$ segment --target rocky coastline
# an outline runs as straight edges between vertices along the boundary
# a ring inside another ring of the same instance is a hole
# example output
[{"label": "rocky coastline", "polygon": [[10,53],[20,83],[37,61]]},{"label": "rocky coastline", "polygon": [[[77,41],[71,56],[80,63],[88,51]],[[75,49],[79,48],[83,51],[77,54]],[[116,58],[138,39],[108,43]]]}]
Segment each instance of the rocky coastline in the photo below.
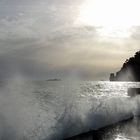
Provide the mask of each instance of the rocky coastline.
[{"label": "rocky coastline", "polygon": [[115,73],[111,73],[110,76],[109,80],[112,81],[140,81],[140,51],[136,52],[134,56],[129,58],[129,59],[126,60],[122,66],[122,67],[119,71]]}]

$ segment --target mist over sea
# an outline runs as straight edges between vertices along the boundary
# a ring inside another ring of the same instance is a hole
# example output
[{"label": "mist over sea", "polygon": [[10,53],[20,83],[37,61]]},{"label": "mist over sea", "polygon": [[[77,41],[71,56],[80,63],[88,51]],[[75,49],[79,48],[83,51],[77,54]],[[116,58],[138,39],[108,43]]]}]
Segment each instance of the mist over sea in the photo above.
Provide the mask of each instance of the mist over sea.
[{"label": "mist over sea", "polygon": [[[140,87],[140,83],[134,82],[118,82],[96,81],[34,81],[30,81],[20,77],[16,78],[5,82],[0,82],[0,140],[60,140],[84,132],[91,130],[95,130],[102,127],[128,118],[132,116],[132,115],[137,116],[139,113],[140,102],[140,98],[138,97],[131,98],[127,96],[127,87]],[[133,125],[129,125],[132,131],[129,134],[125,133],[120,133],[119,134],[117,130],[111,133],[112,137],[111,140],[126,140],[137,139],[139,136],[137,129],[137,127]]]}]

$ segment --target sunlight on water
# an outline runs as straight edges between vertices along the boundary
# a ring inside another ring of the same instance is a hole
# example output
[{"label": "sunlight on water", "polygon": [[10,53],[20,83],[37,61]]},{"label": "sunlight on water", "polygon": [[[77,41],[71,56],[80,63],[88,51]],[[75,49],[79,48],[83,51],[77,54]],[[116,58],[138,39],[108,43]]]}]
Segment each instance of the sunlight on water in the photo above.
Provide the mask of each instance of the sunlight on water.
[{"label": "sunlight on water", "polygon": [[[16,80],[6,84],[5,87],[0,89],[0,105],[1,109],[0,116],[0,123],[2,124],[0,127],[0,139],[4,138],[7,140],[23,139],[38,140],[38,139],[43,140],[45,139],[50,140],[58,140],[62,139],[91,130],[94,130],[102,127],[131,117],[136,111],[140,104],[139,100],[134,97],[131,101],[127,96],[127,87],[140,87],[140,83],[122,82],[103,82],[84,81],[79,83],[77,82],[48,82],[44,81],[34,82],[29,82]],[[130,140],[124,137],[117,136],[115,140]],[[116,135],[115,132],[110,135]]]}]

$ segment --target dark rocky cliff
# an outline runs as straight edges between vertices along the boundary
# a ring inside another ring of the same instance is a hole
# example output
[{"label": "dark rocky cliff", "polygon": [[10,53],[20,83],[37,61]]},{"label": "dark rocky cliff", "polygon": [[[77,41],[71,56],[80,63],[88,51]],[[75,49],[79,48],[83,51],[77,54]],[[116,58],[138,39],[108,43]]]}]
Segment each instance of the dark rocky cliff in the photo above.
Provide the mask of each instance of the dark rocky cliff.
[{"label": "dark rocky cliff", "polygon": [[121,69],[117,72],[115,73],[117,74],[111,73],[110,76],[110,81],[140,81],[140,51],[139,51],[137,52],[136,52],[134,56],[126,60]]}]

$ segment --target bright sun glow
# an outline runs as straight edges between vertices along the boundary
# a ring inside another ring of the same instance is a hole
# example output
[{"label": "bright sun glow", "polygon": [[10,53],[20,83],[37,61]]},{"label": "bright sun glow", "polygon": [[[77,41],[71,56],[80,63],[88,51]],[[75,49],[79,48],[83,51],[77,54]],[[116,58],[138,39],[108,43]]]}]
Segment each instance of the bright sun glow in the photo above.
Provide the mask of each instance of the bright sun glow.
[{"label": "bright sun glow", "polygon": [[97,29],[96,29],[99,35],[102,37],[117,38],[129,38],[131,36],[130,27],[116,26],[104,26],[102,27],[101,27]]},{"label": "bright sun glow", "polygon": [[139,26],[140,24],[140,20],[139,16],[140,10],[139,6],[140,2],[139,0],[88,0],[80,6],[79,12],[79,16],[76,22],[79,24],[84,25],[103,27],[100,31],[101,34],[109,36],[114,36],[127,37],[129,33],[128,30],[130,27],[135,26]]}]

